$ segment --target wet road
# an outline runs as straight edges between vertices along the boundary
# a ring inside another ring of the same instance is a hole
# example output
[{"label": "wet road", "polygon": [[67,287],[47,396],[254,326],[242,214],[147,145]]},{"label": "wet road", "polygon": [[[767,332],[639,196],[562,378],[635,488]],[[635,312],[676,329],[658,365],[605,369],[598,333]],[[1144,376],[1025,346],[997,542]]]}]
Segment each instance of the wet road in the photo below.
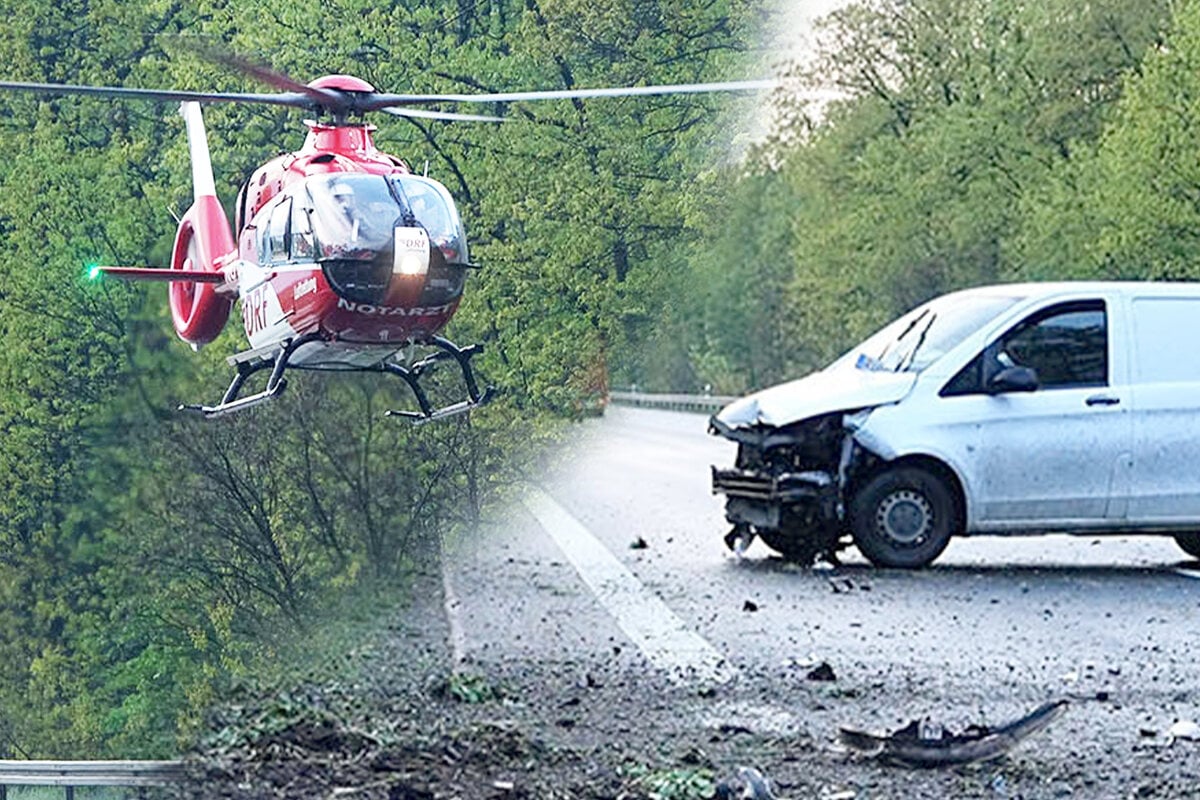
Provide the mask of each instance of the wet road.
[{"label": "wet road", "polygon": [[[1200,663],[1196,632],[1200,616],[1200,568],[1167,538],[1036,537],[956,539],[931,568],[914,572],[873,569],[851,548],[838,569],[800,569],[784,563],[758,542],[739,560],[725,552],[722,502],[709,491],[709,464],[730,464],[735,446],[706,434],[702,415],[614,407],[605,418],[581,425],[536,489],[481,535],[452,546],[447,577],[459,658],[483,671],[536,669],[582,681],[594,671],[635,676],[666,691],[720,686],[723,705],[692,709],[694,719],[809,735],[824,748],[839,724],[886,729],[928,713],[956,726],[986,720],[999,723],[1049,698],[1068,696],[1080,700],[1041,747],[1046,759],[1077,761],[1084,784],[1104,785],[1114,751],[1132,759],[1162,760],[1162,732],[1177,719],[1200,719]],[[837,681],[818,684],[805,678],[820,661],[832,666]]]}]

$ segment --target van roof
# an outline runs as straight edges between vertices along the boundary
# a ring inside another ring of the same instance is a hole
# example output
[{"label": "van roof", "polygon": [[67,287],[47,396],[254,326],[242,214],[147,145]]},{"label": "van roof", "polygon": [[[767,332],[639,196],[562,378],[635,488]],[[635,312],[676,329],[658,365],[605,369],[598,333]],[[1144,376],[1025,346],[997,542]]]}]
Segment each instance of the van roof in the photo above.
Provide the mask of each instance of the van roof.
[{"label": "van roof", "polygon": [[952,294],[1034,297],[1042,298],[1062,294],[1069,295],[1091,293],[1121,294],[1125,295],[1140,294],[1187,296],[1200,296],[1200,282],[1116,281],[1056,281],[1052,282],[1029,282],[991,285],[962,290]]}]

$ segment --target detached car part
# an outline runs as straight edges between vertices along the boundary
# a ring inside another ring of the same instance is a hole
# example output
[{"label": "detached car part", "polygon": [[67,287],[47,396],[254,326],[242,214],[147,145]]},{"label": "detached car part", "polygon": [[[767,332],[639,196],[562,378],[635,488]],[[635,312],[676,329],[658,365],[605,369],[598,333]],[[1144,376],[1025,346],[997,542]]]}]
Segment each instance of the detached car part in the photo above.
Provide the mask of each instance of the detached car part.
[{"label": "detached car part", "polygon": [[945,767],[990,760],[1002,756],[1024,739],[1045,728],[1063,713],[1068,704],[1065,699],[1044,704],[1022,718],[995,729],[984,726],[971,726],[959,734],[949,734],[939,726],[919,720],[889,734],[874,734],[846,728],[840,728],[838,739],[846,747],[862,754],[876,757],[888,763],[917,768]]}]

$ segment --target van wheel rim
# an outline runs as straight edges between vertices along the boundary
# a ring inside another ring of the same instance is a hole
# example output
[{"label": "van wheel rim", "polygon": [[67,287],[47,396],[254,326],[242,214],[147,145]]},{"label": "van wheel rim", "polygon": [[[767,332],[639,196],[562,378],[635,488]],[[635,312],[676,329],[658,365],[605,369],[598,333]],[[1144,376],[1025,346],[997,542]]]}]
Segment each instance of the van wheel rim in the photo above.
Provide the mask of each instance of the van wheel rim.
[{"label": "van wheel rim", "polygon": [[902,545],[915,545],[927,538],[934,524],[933,507],[921,493],[906,489],[891,493],[878,505],[876,516],[877,529],[888,539]]}]

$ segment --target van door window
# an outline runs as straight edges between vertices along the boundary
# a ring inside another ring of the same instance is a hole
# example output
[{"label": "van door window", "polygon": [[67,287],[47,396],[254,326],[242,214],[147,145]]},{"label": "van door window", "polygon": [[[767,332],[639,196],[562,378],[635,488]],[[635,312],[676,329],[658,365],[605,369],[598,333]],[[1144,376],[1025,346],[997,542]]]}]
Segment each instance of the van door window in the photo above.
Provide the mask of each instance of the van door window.
[{"label": "van door window", "polygon": [[964,367],[942,390],[941,396],[949,396],[985,392],[986,377],[1004,368],[1016,366],[1029,367],[1037,371],[1039,390],[1108,386],[1108,340],[1105,302],[1098,300],[1062,304],[1038,312],[1022,321]]}]

